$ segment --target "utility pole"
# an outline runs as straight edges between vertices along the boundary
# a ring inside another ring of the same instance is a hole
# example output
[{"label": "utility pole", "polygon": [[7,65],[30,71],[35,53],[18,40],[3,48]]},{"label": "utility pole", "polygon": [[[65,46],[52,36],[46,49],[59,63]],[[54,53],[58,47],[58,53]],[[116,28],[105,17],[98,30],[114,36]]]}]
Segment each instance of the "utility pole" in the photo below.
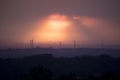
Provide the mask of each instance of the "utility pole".
[{"label": "utility pole", "polygon": [[73,48],[76,48],[76,41],[74,39],[73,43],[73,45],[74,43]]},{"label": "utility pole", "polygon": [[30,40],[30,48],[34,48],[34,41],[32,40]]},{"label": "utility pole", "polygon": [[101,48],[104,48],[104,44],[102,40],[101,43]]},{"label": "utility pole", "polygon": [[60,50],[62,45],[61,41],[60,40],[59,45]]}]

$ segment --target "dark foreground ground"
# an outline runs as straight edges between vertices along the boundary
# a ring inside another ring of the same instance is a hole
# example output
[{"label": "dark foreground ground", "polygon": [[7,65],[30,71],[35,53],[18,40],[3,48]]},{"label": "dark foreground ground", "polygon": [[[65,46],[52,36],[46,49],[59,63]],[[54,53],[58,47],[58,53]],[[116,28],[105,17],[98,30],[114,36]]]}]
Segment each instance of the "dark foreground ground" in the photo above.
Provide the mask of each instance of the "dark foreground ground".
[{"label": "dark foreground ground", "polygon": [[[111,56],[114,55],[118,55],[120,54],[119,50],[107,49],[41,49],[35,48],[37,49],[23,49],[5,50],[1,50],[0,63],[0,80],[120,80],[120,57],[118,56]],[[52,53],[54,54],[49,54]],[[59,53],[59,58],[58,56]]]}]

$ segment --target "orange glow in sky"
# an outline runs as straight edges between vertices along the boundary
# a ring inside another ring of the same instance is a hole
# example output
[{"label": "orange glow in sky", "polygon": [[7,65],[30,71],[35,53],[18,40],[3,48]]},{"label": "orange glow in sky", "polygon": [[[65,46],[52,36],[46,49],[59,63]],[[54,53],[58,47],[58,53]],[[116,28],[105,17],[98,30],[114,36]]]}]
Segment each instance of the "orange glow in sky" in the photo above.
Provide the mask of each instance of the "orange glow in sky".
[{"label": "orange glow in sky", "polygon": [[[35,39],[33,40],[37,43],[46,44],[52,43],[53,44],[57,44],[60,40],[63,43],[69,44],[70,43],[74,40],[75,40],[79,43],[78,44],[86,43],[84,44],[91,43],[91,44],[93,43],[97,44],[98,43],[102,40],[100,39],[106,39],[104,40],[110,43],[110,38],[112,42],[114,38],[116,38],[115,40],[117,40],[117,39],[119,35],[119,31],[118,31],[112,27],[110,28],[111,25],[108,23],[107,22],[107,21],[95,18],[80,16],[69,16],[58,14],[53,14],[51,15],[50,15],[41,19],[39,19],[41,20],[35,23],[37,24],[33,27],[36,27],[33,32],[30,32],[29,36],[31,37],[28,39]],[[113,38],[111,37],[115,37]],[[115,42],[117,41],[113,41]]]},{"label": "orange glow in sky", "polygon": [[67,16],[62,15],[58,14],[55,14],[51,15],[46,18],[42,21],[41,20],[38,30],[34,33],[38,36],[35,37],[38,43],[39,42],[50,42],[63,41],[67,40],[67,30],[71,25],[71,23]]}]

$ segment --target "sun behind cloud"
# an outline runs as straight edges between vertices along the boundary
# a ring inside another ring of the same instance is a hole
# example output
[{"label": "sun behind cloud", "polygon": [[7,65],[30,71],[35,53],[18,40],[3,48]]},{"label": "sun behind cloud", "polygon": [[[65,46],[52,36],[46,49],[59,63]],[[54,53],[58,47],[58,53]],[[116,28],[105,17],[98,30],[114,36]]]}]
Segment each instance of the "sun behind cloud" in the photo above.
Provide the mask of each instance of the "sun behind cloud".
[{"label": "sun behind cloud", "polygon": [[67,40],[67,35],[68,37],[67,30],[71,25],[72,23],[67,16],[59,14],[53,14],[51,15],[50,15],[45,18],[41,21],[38,29],[35,33],[36,35],[37,33],[37,37],[34,37],[41,42],[55,42],[59,40],[59,41],[63,41]]},{"label": "sun behind cloud", "polygon": [[49,17],[46,23],[47,25],[48,26],[54,30],[63,30],[70,25],[70,23],[67,18],[67,17],[62,15],[56,14],[54,15],[49,16]]}]

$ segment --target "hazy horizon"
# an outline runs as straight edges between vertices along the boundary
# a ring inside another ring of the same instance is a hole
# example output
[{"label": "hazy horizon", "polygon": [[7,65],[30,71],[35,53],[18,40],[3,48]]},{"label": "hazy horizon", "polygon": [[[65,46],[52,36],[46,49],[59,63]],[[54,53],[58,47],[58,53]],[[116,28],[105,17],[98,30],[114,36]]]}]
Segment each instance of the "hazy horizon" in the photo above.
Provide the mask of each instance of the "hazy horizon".
[{"label": "hazy horizon", "polygon": [[76,40],[77,44],[77,45],[81,47],[85,45],[87,47],[100,47],[103,42],[105,46],[120,46],[120,4],[119,6],[120,1],[116,0],[65,0],[55,0],[57,1],[51,0],[3,0],[1,1],[0,2],[0,12],[2,12],[0,15],[0,45],[1,43],[0,48],[18,48],[29,47],[29,40],[34,40],[34,44],[37,46],[44,47],[58,47],[59,41],[61,41],[64,48],[65,47],[72,47],[73,45],[73,41]]}]

